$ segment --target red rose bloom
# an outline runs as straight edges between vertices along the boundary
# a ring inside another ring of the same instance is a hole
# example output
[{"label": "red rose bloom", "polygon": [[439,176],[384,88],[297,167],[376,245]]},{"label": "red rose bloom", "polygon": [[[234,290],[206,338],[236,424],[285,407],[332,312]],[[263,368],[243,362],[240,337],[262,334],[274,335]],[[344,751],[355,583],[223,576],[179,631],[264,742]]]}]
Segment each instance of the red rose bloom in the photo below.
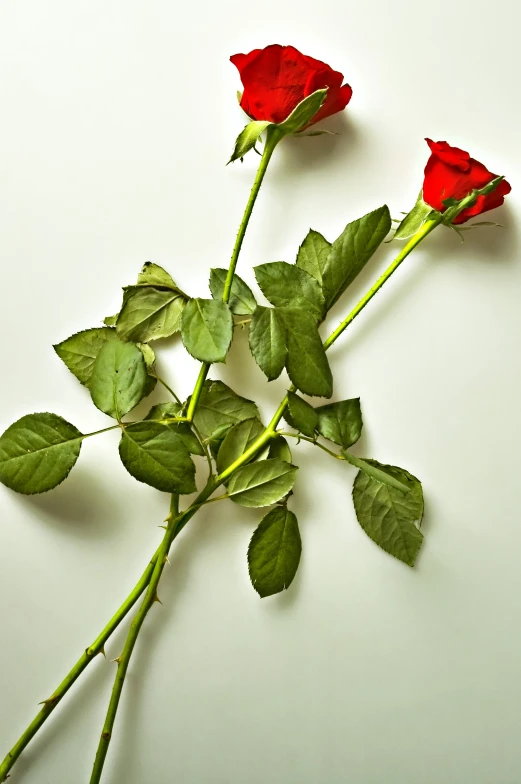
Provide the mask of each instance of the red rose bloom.
[{"label": "red rose bloom", "polygon": [[248,54],[237,54],[229,58],[239,71],[244,90],[241,100],[241,106],[248,115],[256,120],[264,120],[276,123],[282,123],[303,99],[319,89],[328,88],[327,96],[323,105],[310,124],[343,110],[352,96],[352,89],[348,84],[342,85],[344,75],[333,70],[325,63],[302,54],[294,47],[275,44],[262,49],[254,50]]},{"label": "red rose bloom", "polygon": [[[451,146],[445,141],[434,142],[430,139],[426,139],[432,153],[425,168],[425,177],[423,187],[423,200],[439,212],[444,212],[446,208],[442,201],[451,198],[460,200],[466,196],[474,189],[482,188],[497,176],[488,171],[486,167],[475,159],[471,158],[468,152]],[[502,205],[505,197],[511,190],[511,185],[504,179],[494,191],[486,196],[478,196],[475,205],[464,210],[454,219],[453,223],[460,224],[465,222],[472,217]]]}]

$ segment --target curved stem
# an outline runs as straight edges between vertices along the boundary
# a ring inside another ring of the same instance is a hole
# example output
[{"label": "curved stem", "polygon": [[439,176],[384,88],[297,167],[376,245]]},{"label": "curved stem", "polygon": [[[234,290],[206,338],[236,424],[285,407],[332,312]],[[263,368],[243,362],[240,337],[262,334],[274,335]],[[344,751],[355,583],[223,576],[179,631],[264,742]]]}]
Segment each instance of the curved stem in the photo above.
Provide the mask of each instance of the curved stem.
[{"label": "curved stem", "polygon": [[118,668],[101,736],[99,742],[90,782],[90,784],[98,784],[101,779],[104,764],[110,743],[114,724],[128,668],[137,639],[147,615],[154,603],[158,601],[157,590],[165,565],[168,559],[168,554],[173,540],[195,513],[198,507],[209,497],[216,487],[215,482],[209,482],[199,495],[194,503],[183,513],[178,514],[178,496],[172,496],[168,526],[164,537],[159,549],[145,597],[132,623],[126,639],[122,653],[118,660]]},{"label": "curved stem", "polygon": [[[235,272],[242,245],[251,215],[270,160],[277,145],[284,135],[279,129],[272,126],[267,129],[264,149],[239,228],[233,250],[223,290],[222,299],[225,303],[229,302]],[[188,420],[193,420],[204,384],[210,368],[210,364],[205,362],[201,366],[197,380],[192,394],[187,412]]]},{"label": "curved stem", "polygon": [[156,374],[149,374],[151,375],[173,396],[176,402],[180,405],[182,405],[182,403],[180,399],[172,388],[160,377]]}]

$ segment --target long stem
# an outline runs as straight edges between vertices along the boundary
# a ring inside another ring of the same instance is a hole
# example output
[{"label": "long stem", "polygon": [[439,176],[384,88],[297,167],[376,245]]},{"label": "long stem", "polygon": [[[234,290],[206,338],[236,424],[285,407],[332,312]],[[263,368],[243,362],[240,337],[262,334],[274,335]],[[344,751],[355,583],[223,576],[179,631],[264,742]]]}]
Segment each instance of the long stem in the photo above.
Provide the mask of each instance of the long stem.
[{"label": "long stem", "polygon": [[105,643],[138,600],[150,581],[160,549],[159,547],[138,582],[120,607],[96,639],[84,652],[80,658],[49,698],[42,703],[43,706],[0,765],[0,782],[5,781],[9,772],[20,755],[77,679],[96,656],[103,651]]},{"label": "long stem", "polygon": [[[277,128],[271,126],[267,131],[264,149],[239,228],[233,249],[221,299],[227,304],[229,301],[235,272],[244,238],[253,209],[269,163],[276,146],[283,136]],[[187,412],[188,421],[192,421],[197,408],[201,393],[211,365],[205,362],[201,366],[197,380],[192,394]]]},{"label": "long stem", "polygon": [[[159,548],[136,586],[96,640],[85,652],[42,708],[0,765],[0,782],[5,781],[7,775],[22,752],[72,685],[96,655],[102,650],[105,643],[139,598],[149,583],[159,554]],[[326,350],[333,344],[413,249],[435,228],[437,222],[428,222],[404,247],[390,266],[348,316],[328,338],[324,343]],[[253,457],[274,435],[288,403],[287,395],[278,407],[266,429],[241,457],[206,486],[212,488],[207,497],[227,478],[239,467]],[[183,515],[177,527],[176,536],[188,521]],[[190,508],[194,515],[201,502],[200,496]]]},{"label": "long stem", "polygon": [[[326,352],[344,331],[347,327],[365,307],[405,259],[420,242],[441,222],[441,218],[427,221],[402,249],[387,269],[348,315],[323,343]],[[269,438],[273,435],[288,405],[287,395],[282,401],[272,418],[266,430],[249,448],[248,452],[252,457],[266,442],[265,433],[270,433]],[[236,468],[234,463],[220,477],[224,478]],[[295,389],[292,385],[291,392]]]},{"label": "long stem", "polygon": [[405,259],[420,242],[435,228],[439,225],[441,219],[427,220],[416,234],[412,237],[387,269],[348,315],[326,340],[323,345],[326,350],[334,343],[346,328],[366,306]]},{"label": "long stem", "polygon": [[166,533],[159,548],[153,571],[144,600],[132,623],[126,639],[122,653],[118,660],[118,668],[103,728],[99,742],[91,777],[90,784],[96,784],[100,781],[106,757],[110,743],[114,724],[130,660],[141,629],[148,613],[153,605],[158,600],[157,590],[168,556],[172,542],[182,528],[196,512],[198,508],[212,493],[216,489],[216,484],[210,481],[202,491],[194,502],[185,512],[178,514],[178,496],[172,496],[171,509]]}]

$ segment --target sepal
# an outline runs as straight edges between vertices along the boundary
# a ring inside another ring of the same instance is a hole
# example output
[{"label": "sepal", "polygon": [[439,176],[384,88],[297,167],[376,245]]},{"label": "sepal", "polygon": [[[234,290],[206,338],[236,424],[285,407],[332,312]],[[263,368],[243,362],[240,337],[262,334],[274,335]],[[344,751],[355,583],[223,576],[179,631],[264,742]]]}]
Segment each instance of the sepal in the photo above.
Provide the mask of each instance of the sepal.
[{"label": "sepal", "polygon": [[423,200],[423,192],[420,191],[418,198],[414,207],[404,218],[397,227],[395,232],[394,239],[403,240],[410,238],[420,229],[427,220],[435,217],[439,217],[439,213]]},{"label": "sepal", "polygon": [[236,159],[241,159],[254,147],[261,135],[271,123],[268,121],[261,121],[253,120],[243,129],[237,138],[233,152],[227,164],[234,162]]},{"label": "sepal", "polygon": [[[327,96],[327,87],[316,91],[302,100],[282,123],[274,123],[262,120],[253,120],[246,125],[237,138],[233,152],[228,162],[230,163],[243,158],[250,150],[254,148],[262,133],[268,129],[273,132],[272,145],[276,143],[285,136],[295,134],[304,130],[320,110]],[[317,135],[324,132],[318,131],[313,134]]]},{"label": "sepal", "polygon": [[277,127],[286,135],[294,134],[304,130],[319,111],[323,105],[326,99],[328,88],[324,88],[316,91],[302,100],[282,123],[277,124]]},{"label": "sepal", "polygon": [[446,225],[450,225],[459,214],[464,210],[474,206],[478,197],[490,195],[500,184],[504,180],[504,176],[497,176],[480,189],[474,189],[465,197],[458,201],[451,198],[442,202],[446,208],[441,221]]}]

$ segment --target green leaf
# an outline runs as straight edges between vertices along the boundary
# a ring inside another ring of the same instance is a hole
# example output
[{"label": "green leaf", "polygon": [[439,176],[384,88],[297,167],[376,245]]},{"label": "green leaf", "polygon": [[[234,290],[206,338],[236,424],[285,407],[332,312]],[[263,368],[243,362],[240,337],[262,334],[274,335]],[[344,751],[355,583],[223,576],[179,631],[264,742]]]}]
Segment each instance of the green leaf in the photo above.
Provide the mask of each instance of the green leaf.
[{"label": "green leaf", "polygon": [[166,403],[158,404],[152,407],[146,416],[144,420],[153,420],[158,421],[170,418],[174,418],[181,415],[182,406],[176,402],[170,402]]},{"label": "green leaf", "polygon": [[222,443],[219,449],[216,463],[218,472],[221,473],[239,458],[265,429],[262,423],[257,417],[254,417],[243,421],[235,425],[228,430]]},{"label": "green leaf", "polygon": [[254,270],[258,284],[267,299],[276,307],[288,307],[294,309],[303,309],[310,313],[315,315],[317,321],[321,318],[324,308],[324,297],[320,285],[316,279],[306,271],[292,264],[280,261],[259,265]]},{"label": "green leaf", "polygon": [[134,290],[138,287],[134,286],[129,286],[124,288],[123,287],[123,291],[122,304],[120,310],[115,315],[106,317],[103,321],[105,325],[110,326],[116,326],[121,311]]},{"label": "green leaf", "polygon": [[285,414],[285,420],[293,427],[305,435],[310,437],[314,437],[318,422],[318,417],[317,413],[313,407],[299,396],[289,390],[288,395],[288,403],[289,417]]},{"label": "green leaf", "polygon": [[423,201],[423,194],[421,190],[414,207],[403,219],[396,229],[394,239],[406,239],[414,235],[421,227],[434,211],[432,207]]},{"label": "green leaf", "polygon": [[339,445],[346,448],[355,443],[360,437],[362,429],[362,418],[359,398],[354,398],[333,403],[315,408],[318,418],[318,431],[322,436]]},{"label": "green leaf", "polygon": [[286,367],[291,380],[298,389],[307,395],[316,396],[331,397],[333,388],[333,381],[331,372],[324,348],[318,332],[316,321],[313,315],[303,310],[292,310],[288,308],[282,308],[278,310],[286,329],[286,341],[288,353]]},{"label": "green leaf", "polygon": [[278,377],[284,368],[287,354],[285,326],[279,313],[276,309],[258,306],[253,315],[249,331],[249,344],[254,359],[270,381]]},{"label": "green leaf", "polygon": [[[257,304],[254,296],[248,285],[238,276],[234,275],[228,304],[232,312],[236,315],[249,315],[254,312]],[[222,299],[226,279],[228,270],[221,268],[212,268],[210,271],[210,291],[214,299]]]},{"label": "green leaf", "polygon": [[322,285],[322,272],[331,249],[331,244],[320,233],[310,229],[299,249],[296,262],[297,267],[301,268],[311,275]]},{"label": "green leaf", "polygon": [[278,507],[269,511],[262,520],[252,536],[248,550],[248,563],[250,578],[253,586],[261,597],[266,597],[280,592],[288,588],[294,578],[300,561],[302,546],[297,517],[285,507]]},{"label": "green leaf", "polygon": [[176,290],[168,289],[161,289],[151,286],[137,286],[126,289],[127,296],[117,320],[116,329],[119,337],[124,340],[144,343],[149,341],[168,337],[179,330],[181,318],[186,301]]},{"label": "green leaf", "polygon": [[0,482],[14,491],[25,494],[33,494],[47,491],[59,485],[68,475],[79,455],[83,436],[79,430],[62,418],[52,413],[37,413],[24,416],[9,427],[0,438]]},{"label": "green leaf", "polygon": [[117,339],[115,330],[105,327],[84,330],[73,335],[60,343],[53,346],[57,354],[67,367],[83,385],[88,386],[95,360],[99,352],[106,342]]},{"label": "green leaf", "polygon": [[151,375],[147,375],[145,387],[143,393],[142,398],[148,397],[154,390],[157,384],[157,380],[155,376]]},{"label": "green leaf", "polygon": [[145,343],[137,343],[138,347],[141,351],[143,355],[147,369],[151,369],[154,367],[156,360],[156,355],[154,350],[149,344]]},{"label": "green leaf", "polygon": [[342,234],[334,241],[322,271],[323,287],[326,303],[326,309],[328,311],[362,270],[388,233],[391,227],[391,220],[388,207],[384,206],[347,225]]},{"label": "green leaf", "polygon": [[217,428],[207,440],[206,442],[210,449],[212,456],[216,459],[221,445],[228,431],[231,429],[232,425],[228,424],[225,424],[218,428]]},{"label": "green leaf", "polygon": [[409,486],[383,470],[379,468],[379,464],[369,459],[363,459],[355,456],[346,450],[342,450],[343,457],[352,465],[360,469],[370,477],[403,493],[408,492]]},{"label": "green leaf", "polygon": [[293,134],[302,130],[308,125],[321,108],[327,96],[327,87],[316,91],[302,100],[282,123],[277,124],[277,128],[283,131],[285,135]]},{"label": "green leaf", "polygon": [[238,469],[231,477],[228,484],[228,494],[232,501],[245,507],[259,507],[271,505],[283,498],[293,488],[298,468],[279,459],[269,459],[267,460],[248,464]]},{"label": "green leaf", "polygon": [[119,452],[123,465],[134,478],[159,490],[171,493],[190,493],[196,491],[195,478],[195,467],[187,448],[178,434],[171,428],[154,421],[144,421],[125,427],[119,446]]},{"label": "green leaf", "polygon": [[271,459],[279,459],[292,464],[292,456],[290,448],[286,439],[282,436],[278,435],[270,441],[267,457]]},{"label": "green leaf", "polygon": [[410,566],[413,566],[421,545],[423,538],[419,528],[423,514],[423,495],[420,481],[402,468],[381,464],[373,460],[363,461],[408,488],[406,492],[377,479],[362,470],[357,474],[353,488],[353,500],[358,521],[370,538],[384,550]]},{"label": "green leaf", "polygon": [[185,308],[181,322],[181,334],[184,346],[190,354],[198,360],[211,363],[224,362],[233,336],[233,320],[231,312],[227,304],[219,300],[195,298],[189,301]]},{"label": "green leaf", "polygon": [[175,424],[173,423],[168,426],[176,432],[190,453],[199,456],[204,456],[205,452],[195,434],[191,429],[188,423],[181,423]]},{"label": "green leaf", "polygon": [[194,418],[194,423],[206,441],[215,436],[220,429],[223,437],[230,427],[244,420],[259,416],[258,408],[254,402],[238,395],[229,387],[221,381],[206,381],[203,388]]},{"label": "green leaf", "polygon": [[268,121],[260,121],[254,120],[246,125],[237,138],[232,155],[228,163],[230,163],[245,156],[255,145],[257,141],[263,132],[271,123]]},{"label": "green leaf", "polygon": [[97,408],[118,420],[138,404],[146,392],[148,378],[143,354],[135,344],[126,342],[116,339],[106,343],[99,352],[94,364],[89,385],[92,399]]},{"label": "green leaf", "polygon": [[273,309],[259,306],[253,315],[249,333],[250,349],[257,363],[270,381],[279,376],[285,364],[293,384],[305,394],[330,397],[332,393],[332,375],[323,345],[319,335],[315,315],[305,310],[284,307]]},{"label": "green leaf", "polygon": [[137,283],[139,285],[147,285],[171,288],[178,290],[175,282],[168,272],[167,272],[160,266],[152,262],[145,262],[138,276]]},{"label": "green leaf", "polygon": [[152,407],[145,418],[145,420],[150,420],[161,421],[162,424],[166,425],[178,434],[190,453],[200,456],[204,456],[204,451],[195,434],[191,429],[188,423],[165,422],[166,419],[172,419],[180,415],[182,408],[180,404],[173,402],[159,404]]}]

